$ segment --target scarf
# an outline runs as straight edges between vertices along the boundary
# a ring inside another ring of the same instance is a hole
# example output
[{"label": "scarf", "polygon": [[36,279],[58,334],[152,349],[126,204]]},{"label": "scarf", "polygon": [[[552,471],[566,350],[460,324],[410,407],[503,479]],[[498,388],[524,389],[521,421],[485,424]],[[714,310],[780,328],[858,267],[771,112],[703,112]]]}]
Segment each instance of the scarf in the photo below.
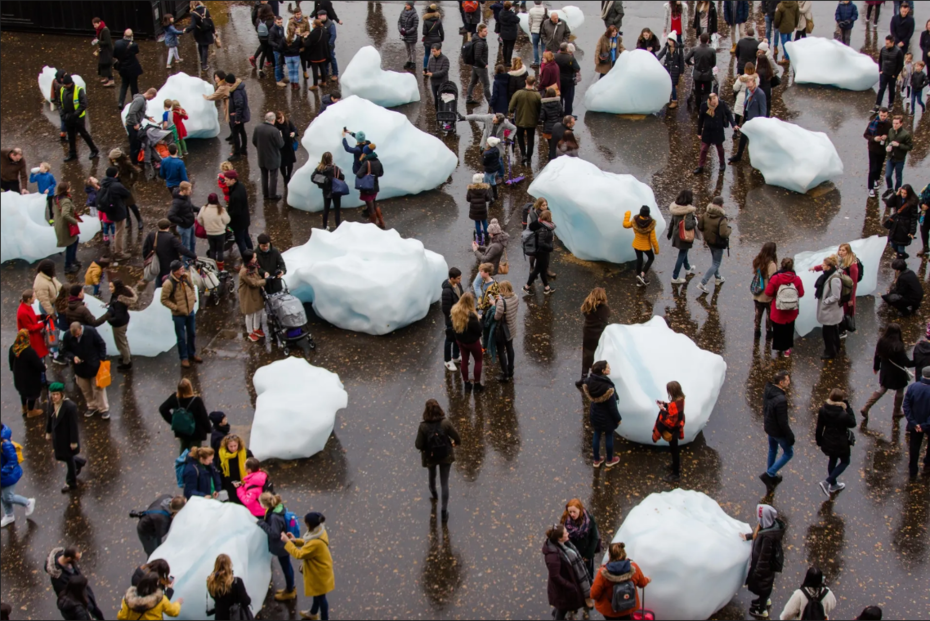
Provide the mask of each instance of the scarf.
[{"label": "scarf", "polygon": [[26,330],[19,330],[12,347],[14,356],[19,357],[21,353],[30,347],[30,343],[29,332]]},{"label": "scarf", "polygon": [[816,299],[821,300],[823,296],[823,292],[825,284],[829,279],[836,271],[835,267],[829,271],[824,271],[818,279],[815,286],[815,295]]},{"label": "scarf", "polygon": [[315,529],[305,534],[302,538],[305,544],[310,541],[320,538],[325,531],[325,524],[321,524]]},{"label": "scarf", "polygon": [[580,524],[576,524],[570,517],[565,521],[564,526],[568,532],[570,539],[577,540],[585,538],[591,529],[589,516],[586,511],[582,511]]},{"label": "scarf", "polygon": [[562,559],[570,565],[585,599],[590,599],[590,583],[587,569],[581,556],[573,544],[567,542],[563,544],[555,544]]},{"label": "scarf", "polygon": [[105,22],[101,21],[100,21],[98,25],[96,26],[95,31],[96,38],[99,39],[102,31],[106,26]]},{"label": "scarf", "polygon": [[[711,106],[709,99],[708,101],[708,105],[707,112],[706,112],[708,116],[713,117],[715,116],[715,111],[717,107],[717,106]],[[719,99],[718,101],[718,105],[719,105]]]},{"label": "scarf", "polygon": [[230,461],[237,458],[239,466],[239,476],[242,477],[246,471],[245,463],[246,461],[246,450],[241,445],[237,453],[231,453],[227,451],[225,447],[221,446],[219,450],[220,463],[222,475],[228,479],[230,476]]}]

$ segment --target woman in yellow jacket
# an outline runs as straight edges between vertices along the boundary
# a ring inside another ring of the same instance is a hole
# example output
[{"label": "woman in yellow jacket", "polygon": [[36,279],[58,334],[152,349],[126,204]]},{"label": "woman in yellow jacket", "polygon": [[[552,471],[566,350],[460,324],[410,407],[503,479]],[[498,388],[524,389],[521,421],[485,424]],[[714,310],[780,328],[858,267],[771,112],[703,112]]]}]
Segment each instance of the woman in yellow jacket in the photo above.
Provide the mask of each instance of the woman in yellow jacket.
[{"label": "woman in yellow jacket", "polygon": [[165,595],[160,584],[158,574],[150,572],[140,580],[136,587],[132,587],[127,591],[122,603],[121,609],[117,616],[118,620],[144,621],[165,619],[164,616],[175,617],[179,616],[183,602],[183,597],[173,604]]},{"label": "woman in yellow jacket", "polygon": [[328,535],[324,527],[325,518],[321,513],[312,512],[305,515],[305,523],[309,532],[301,539],[295,538],[291,533],[285,532],[281,534],[281,539],[285,544],[285,550],[293,557],[302,561],[302,570],[304,582],[305,596],[313,598],[311,611],[300,611],[302,619],[329,621],[329,608],[326,595],[335,588],[332,556],[329,549]]},{"label": "woman in yellow jacket", "polygon": [[[650,215],[650,208],[645,205],[641,207],[639,215],[631,220],[631,211],[626,211],[623,226],[628,229],[632,228],[634,232],[634,239],[632,245],[636,255],[636,276],[638,286],[645,286],[649,284],[646,278],[646,274],[649,270],[655,258],[659,253],[659,248],[655,231],[656,222]],[[647,259],[644,267],[643,262],[644,255]]]}]

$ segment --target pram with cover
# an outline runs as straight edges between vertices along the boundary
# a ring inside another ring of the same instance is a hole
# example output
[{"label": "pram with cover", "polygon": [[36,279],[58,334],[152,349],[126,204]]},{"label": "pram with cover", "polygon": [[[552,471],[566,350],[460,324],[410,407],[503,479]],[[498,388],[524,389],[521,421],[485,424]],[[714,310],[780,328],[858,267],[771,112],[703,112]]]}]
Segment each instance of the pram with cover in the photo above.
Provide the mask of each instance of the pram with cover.
[{"label": "pram with cover", "polygon": [[447,81],[442,83],[437,93],[439,100],[437,103],[437,121],[441,130],[448,135],[456,133],[456,123],[459,119],[458,106],[458,98],[459,94],[457,85],[451,81]]},{"label": "pram with cover", "polygon": [[141,146],[139,154],[136,155],[137,159],[141,164],[144,170],[146,180],[154,179],[156,166],[160,166],[162,156],[156,147],[160,142],[167,146],[175,143],[174,136],[170,129],[165,130],[154,124],[149,123],[140,127],[138,136]]},{"label": "pram with cover", "polygon": [[225,293],[231,293],[235,291],[235,283],[228,272],[219,270],[215,260],[205,257],[200,257],[194,262],[190,273],[192,283],[201,291],[206,302],[217,306]]},{"label": "pram with cover", "polygon": [[283,349],[284,356],[288,356],[292,345],[299,345],[304,351],[306,357],[316,346],[307,327],[308,319],[302,303],[299,299],[290,294],[285,283],[283,291],[277,293],[269,294],[262,290],[267,318],[267,324],[274,342]]}]

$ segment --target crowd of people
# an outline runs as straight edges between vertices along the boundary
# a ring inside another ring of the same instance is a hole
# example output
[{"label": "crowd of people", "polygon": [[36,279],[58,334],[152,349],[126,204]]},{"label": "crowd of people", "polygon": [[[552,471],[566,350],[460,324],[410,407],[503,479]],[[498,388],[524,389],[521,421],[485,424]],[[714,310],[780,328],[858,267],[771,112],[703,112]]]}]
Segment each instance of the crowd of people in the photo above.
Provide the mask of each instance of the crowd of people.
[{"label": "crowd of people", "polygon": [[[185,160],[187,113],[177,100],[165,100],[161,120],[146,116],[155,88],[139,93],[139,48],[130,29],[115,43],[103,19],[93,19],[100,86],[115,87],[113,68],[120,76],[119,109],[131,97],[125,121],[129,146],[110,149],[104,179],[84,179],[86,204],[79,208],[71,181],[57,180],[47,161],[29,171],[22,147],[0,149],[0,177],[3,191],[44,193],[68,277],[84,268],[77,256],[80,217],[100,217],[105,253],[87,266],[83,283],[58,280],[54,260],[39,261],[32,288],[22,292],[9,362],[25,419],[43,417],[53,456],[66,468],[65,495],[77,489],[85,465],[77,417],[110,419],[108,350],[97,328],[109,324],[119,355],[118,372],[132,373],[132,355],[126,333],[139,294],[107,269],[132,260],[125,242],[132,215],[144,227],[133,189],[146,175],[136,164],[149,123],[174,137],[157,167],[172,204],[143,242],[144,285],[153,281],[157,300],[172,313],[181,368],[203,363],[196,345],[196,269],[198,238],[222,273],[233,245],[238,249],[238,301],[249,341],[266,339],[263,295],[280,292],[287,267],[267,232],[252,241],[249,198],[233,163],[248,156],[250,143],[258,156],[263,200],[279,201],[278,172],[287,187],[296,161],[297,129],[284,110],[266,112],[247,138],[251,114],[245,80],[220,70],[213,71],[214,95],[230,128],[231,151],[204,206],[195,206]],[[548,159],[580,156],[572,104],[582,74],[569,24],[543,2],[459,2],[464,64],[470,66],[464,121],[480,127],[481,170],[466,188],[478,270],[469,287],[462,269],[452,267],[442,285],[445,368],[462,376],[464,390],[481,394],[484,359],[498,359],[500,384],[513,381],[520,298],[506,276],[509,235],[488,210],[501,198],[506,161],[532,168],[538,130],[548,142]],[[765,37],[756,38],[752,2],[692,2],[667,2],[661,40],[651,28],[641,30],[634,46],[655,54],[673,82],[669,108],[676,109],[689,65],[692,85],[689,99],[701,145],[696,175],[703,174],[711,147],[718,153],[719,171],[740,162],[748,142],[739,127],[747,121],[772,115],[773,90],[781,82],[775,65],[791,63],[784,44],[814,31],[810,2],[760,2]],[[301,561],[305,596],[313,601],[302,617],[329,619],[327,595],[336,587],[324,515],[308,512],[300,525],[223,412],[211,411],[186,377],[158,410],[180,444],[175,468],[181,493],[162,496],[137,515],[140,544],[147,557],[166,539],[173,519],[192,497],[242,504],[254,516],[282,570],[286,585],[273,596],[284,603],[298,598],[292,558]],[[920,311],[924,286],[909,265],[907,249],[919,234],[922,260],[930,259],[930,185],[918,192],[903,180],[905,161],[914,144],[907,122],[923,104],[930,40],[930,21],[919,39],[920,59],[908,51],[915,27],[907,1],[897,4],[884,47],[879,53],[880,83],[876,107],[863,135],[869,146],[869,198],[876,198],[884,167],[884,223],[894,255],[894,284],[881,298],[902,321]],[[556,619],[596,610],[608,619],[628,618],[642,607],[639,592],[651,582],[620,542],[603,547],[597,523],[579,499],[570,500],[559,523],[546,530],[542,551],[548,574],[548,599]],[[817,266],[815,291],[806,291],[791,258],[778,258],[775,242],[764,243],[746,276],[755,310],[755,339],[765,337],[778,357],[791,357],[800,298],[814,294],[827,362],[839,356],[849,335],[856,332],[856,289],[865,268],[847,243]],[[340,104],[335,38],[340,21],[332,2],[318,1],[306,17],[297,3],[285,21],[278,2],[260,1],[251,10],[258,47],[249,59],[260,80],[272,72],[277,86],[299,89],[301,72],[309,90],[327,88],[322,109]],[[909,437],[908,475],[916,480],[924,438],[930,436],[930,330],[910,356],[898,322],[883,327],[873,355],[878,388],[858,411],[863,427],[885,392],[895,391],[892,418],[906,418]],[[614,441],[623,410],[608,360],[595,360],[595,349],[612,315],[604,288],[594,288],[583,302],[582,373],[576,385],[589,403],[593,468],[617,466]],[[697,286],[703,296],[726,282],[721,270],[732,230],[722,196],[698,210],[692,191],[684,189],[671,204],[666,238],[677,253],[671,284],[684,285],[697,272],[689,253],[699,241],[709,250],[710,265]],[[828,458],[827,476],[816,485],[828,499],[842,491],[859,421],[846,391],[836,387],[819,410],[812,440]],[[449,522],[450,474],[462,438],[437,401],[428,400],[414,440],[443,523]],[[396,25],[406,49],[406,71],[420,66],[418,40],[423,44],[422,66],[438,110],[440,85],[450,79],[442,11],[432,3],[419,14],[413,2],[406,2]],[[766,619],[786,527],[773,506],[758,506],[747,585],[754,596],[749,614]],[[779,484],[796,442],[788,414],[791,373],[779,370],[764,389],[763,425],[770,449],[761,479],[771,493]],[[173,578],[167,561],[156,560],[136,568],[117,619],[176,617],[195,603],[173,598]],[[80,567],[81,550],[56,546],[45,565],[64,619],[105,618]],[[554,293],[551,259],[558,232],[545,197],[524,207],[520,247],[532,269],[522,291],[529,295],[538,277],[546,295]],[[388,173],[364,131],[343,131],[343,149],[353,155],[352,172],[370,223],[385,229],[377,179]],[[81,135],[94,160],[100,154],[85,125],[88,96],[61,68],[49,94],[71,160],[78,158],[76,136]],[[218,619],[244,619],[255,602],[226,554],[220,554],[206,583],[208,611]],[[670,381],[661,400],[651,441],[669,446],[669,483],[682,480],[679,443],[686,437],[685,393],[679,381]],[[168,69],[180,61],[180,37],[192,32],[203,72],[220,37],[206,4],[192,1],[189,25],[179,30],[172,15],[163,16]],[[15,494],[23,473],[21,449],[2,425],[2,527],[15,523],[14,506],[32,516],[37,502]],[[812,567],[781,613],[782,619],[825,618],[837,605],[820,569]],[[636,285],[646,287],[659,246],[655,214],[647,206],[626,214],[622,226],[633,231]],[[349,192],[345,173],[327,150],[315,166],[312,180],[323,193],[322,227],[331,230],[342,223],[341,198]],[[603,78],[623,53],[623,3],[607,1],[599,7],[605,29],[594,54],[595,72]],[[718,63],[718,4],[737,60],[731,94],[722,93]],[[855,3],[842,0],[835,9],[837,36],[846,46],[859,15]],[[85,407],[66,396],[64,382],[50,380],[47,363],[71,367]],[[522,9],[527,15],[534,62],[528,67],[515,55]],[[97,318],[85,304],[86,286],[98,296],[104,281],[110,294],[105,313]],[[877,27],[881,2],[867,2],[866,28]],[[739,145],[727,161],[724,148],[728,127]],[[491,19],[500,44],[494,61],[488,43]],[[881,618],[881,610],[871,605],[858,618]],[[902,114],[895,114],[895,93],[906,96]],[[692,49],[683,44],[690,29],[698,41]],[[476,110],[479,87],[489,111]],[[923,466],[930,471],[930,441]]]}]

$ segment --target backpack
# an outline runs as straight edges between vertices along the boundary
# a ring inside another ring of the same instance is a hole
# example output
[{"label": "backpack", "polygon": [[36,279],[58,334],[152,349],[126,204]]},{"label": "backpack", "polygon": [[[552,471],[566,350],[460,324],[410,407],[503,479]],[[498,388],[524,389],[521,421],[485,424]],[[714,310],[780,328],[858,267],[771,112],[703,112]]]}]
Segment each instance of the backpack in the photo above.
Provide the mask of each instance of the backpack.
[{"label": "backpack", "polygon": [[286,524],[286,531],[291,534],[296,538],[300,538],[300,523],[297,515],[286,509],[284,511],[284,516]]},{"label": "backpack", "polygon": [[757,269],[750,286],[750,291],[753,296],[757,296],[764,293],[765,287],[765,279],[762,274],[760,270]]},{"label": "backpack", "polygon": [[847,304],[851,299],[854,284],[850,276],[841,270],[837,272],[842,283],[842,286],[840,302],[843,305]]},{"label": "backpack", "polygon": [[[171,423],[171,430],[183,437],[192,437],[196,431],[196,422],[193,414],[188,408],[180,407],[180,402],[178,407],[172,412]],[[193,398],[188,405],[189,407],[193,402]]]},{"label": "backpack", "polygon": [[820,621],[828,619],[827,618],[822,602],[829,591],[826,587],[816,596],[810,592],[806,587],[803,591],[808,600],[803,610],[800,619],[805,620]]},{"label": "backpack", "polygon": [[208,12],[205,12],[201,17],[196,26],[197,30],[201,32],[212,32],[216,29],[213,21]]},{"label": "backpack", "polygon": [[524,255],[526,256],[535,257],[538,247],[538,239],[535,231],[532,231],[528,228],[521,233],[521,241]]},{"label": "backpack", "polygon": [[432,428],[428,433],[426,445],[426,450],[427,456],[431,462],[438,462],[447,458],[451,452],[451,442],[448,436],[442,430],[441,423],[435,423]]},{"label": "backpack", "polygon": [[470,40],[464,45],[462,49],[461,56],[462,61],[467,65],[473,66],[476,63],[475,46],[474,40]]},{"label": "backpack", "polygon": [[109,190],[102,186],[97,192],[95,207],[109,217],[109,211],[111,204],[109,197]]},{"label": "backpack", "polygon": [[799,307],[799,296],[798,291],[793,282],[780,285],[776,293],[775,302],[775,306],[777,310],[786,311],[796,311]]},{"label": "backpack", "polygon": [[864,276],[864,267],[861,261],[857,256],[857,263],[858,269],[857,282],[861,282]]},{"label": "backpack", "polygon": [[473,13],[477,11],[479,7],[479,1],[463,1],[462,6],[464,12],[469,13]]},{"label": "backpack", "polygon": [[533,208],[533,202],[524,205],[522,212],[522,226],[524,230],[528,227],[529,222],[528,220],[530,212]]},{"label": "backpack", "polygon": [[264,39],[268,37],[269,33],[267,24],[262,20],[258,25],[257,30],[257,34],[260,39]]},{"label": "backpack", "polygon": [[175,468],[177,484],[179,488],[184,488],[184,472],[189,454],[189,450],[185,449],[175,460]]},{"label": "backpack", "polygon": [[611,607],[614,613],[618,616],[624,616],[632,612],[636,605],[636,588],[631,578],[622,582],[614,583],[611,598]]}]

